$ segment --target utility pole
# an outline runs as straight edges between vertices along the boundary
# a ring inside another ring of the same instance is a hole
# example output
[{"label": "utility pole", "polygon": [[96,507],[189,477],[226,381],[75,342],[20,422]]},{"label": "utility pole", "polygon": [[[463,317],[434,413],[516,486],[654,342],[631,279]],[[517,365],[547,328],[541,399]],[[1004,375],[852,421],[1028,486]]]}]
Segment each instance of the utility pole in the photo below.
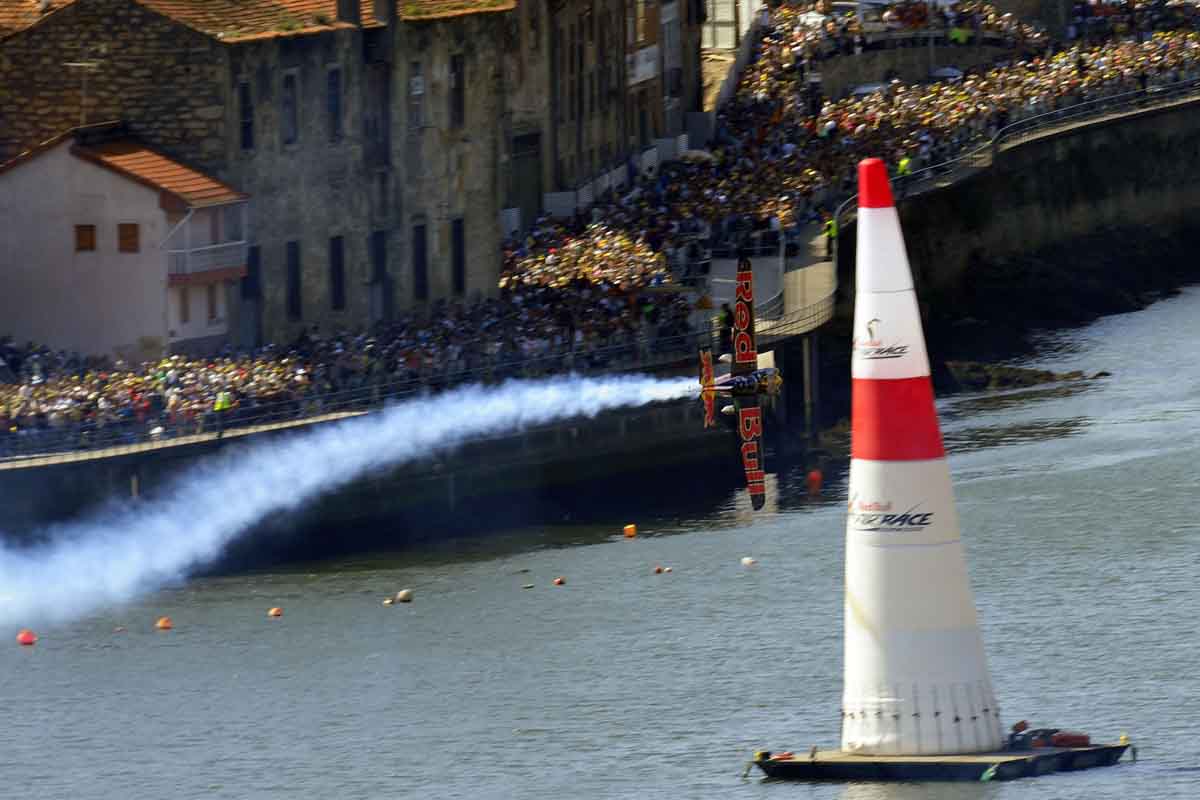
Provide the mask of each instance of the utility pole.
[{"label": "utility pole", "polygon": [[104,53],[104,46],[100,45],[85,52],[85,60],[76,62],[64,62],[63,66],[81,71],[80,123],[80,127],[86,126],[87,112],[86,104],[87,100],[88,74],[102,66],[103,61],[88,57],[94,52]]}]

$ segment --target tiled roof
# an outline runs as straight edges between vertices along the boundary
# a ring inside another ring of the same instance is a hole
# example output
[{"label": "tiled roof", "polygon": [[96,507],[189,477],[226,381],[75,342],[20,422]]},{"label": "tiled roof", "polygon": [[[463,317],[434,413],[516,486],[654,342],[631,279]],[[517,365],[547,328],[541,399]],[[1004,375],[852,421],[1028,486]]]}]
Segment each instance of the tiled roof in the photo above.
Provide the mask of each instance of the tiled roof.
[{"label": "tiled roof", "polygon": [[39,0],[0,0],[0,38],[30,26],[43,17],[74,2],[74,0],[50,0],[44,12],[39,10]]},{"label": "tiled roof", "polygon": [[[351,23],[337,21],[337,0],[131,0],[180,23],[207,34],[229,41],[285,35],[296,35],[354,27]],[[38,0],[0,0],[0,38],[31,26],[50,13],[71,5],[76,0],[50,0],[46,13],[38,10]],[[359,0],[362,24],[367,27],[377,26],[373,13],[373,0]]]},{"label": "tiled roof", "polygon": [[415,21],[443,19],[482,13],[505,12],[516,8],[517,0],[398,0],[398,15],[402,20]]},{"label": "tiled roof", "polygon": [[248,199],[248,196],[212,177],[186,166],[131,138],[125,138],[93,144],[73,146],[72,153],[131,178],[139,182],[172,195],[188,206],[197,207],[228,203]]},{"label": "tiled roof", "polygon": [[152,10],[202,32],[230,40],[266,36],[308,33],[338,28],[353,27],[348,23],[337,21],[337,0],[135,0]]}]

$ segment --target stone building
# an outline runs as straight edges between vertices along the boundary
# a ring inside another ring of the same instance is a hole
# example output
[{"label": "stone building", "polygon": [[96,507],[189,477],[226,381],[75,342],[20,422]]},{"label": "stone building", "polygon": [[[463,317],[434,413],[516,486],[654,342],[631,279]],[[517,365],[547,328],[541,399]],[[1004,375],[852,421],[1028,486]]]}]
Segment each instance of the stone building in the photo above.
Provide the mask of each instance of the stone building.
[{"label": "stone building", "polygon": [[[543,209],[544,193],[580,182],[626,158],[635,143],[626,95],[626,1],[644,8],[643,45],[657,28],[660,8],[643,0],[527,0],[386,0],[76,0],[7,0],[0,12],[0,163],[85,122],[122,119],[137,139],[250,195],[245,277],[228,298],[230,334],[238,344],[292,340],[304,327],[357,328],[442,297],[471,297],[495,292],[502,236],[531,223]],[[693,53],[679,53],[633,96],[647,109],[646,137],[670,133],[669,98],[685,109],[700,108],[699,44]],[[687,11],[679,49],[692,39],[685,28],[697,15]],[[700,0],[673,0],[667,6],[701,7]],[[676,69],[675,84],[662,78]]]}]

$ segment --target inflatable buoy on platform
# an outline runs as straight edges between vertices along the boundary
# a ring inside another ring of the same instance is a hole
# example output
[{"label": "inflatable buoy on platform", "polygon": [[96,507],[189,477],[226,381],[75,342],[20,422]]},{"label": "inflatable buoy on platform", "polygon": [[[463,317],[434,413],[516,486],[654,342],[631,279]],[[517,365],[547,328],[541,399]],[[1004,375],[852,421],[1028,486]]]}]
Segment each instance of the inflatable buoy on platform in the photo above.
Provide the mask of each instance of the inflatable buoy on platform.
[{"label": "inflatable buoy on platform", "polygon": [[637,526],[634,524],[626,524],[623,529],[624,537],[627,538],[635,538],[637,535]]},{"label": "inflatable buoy on platform", "polygon": [[33,646],[38,640],[37,636],[31,629],[21,629],[16,636],[17,643],[22,646]]},{"label": "inflatable buoy on platform", "polygon": [[267,615],[270,618],[277,618],[282,616],[282,609],[279,607],[273,607],[268,610]]},{"label": "inflatable buoy on platform", "polygon": [[741,559],[741,564],[746,567],[753,567],[758,564],[757,560],[752,557],[746,556]]},{"label": "inflatable buoy on platform", "polygon": [[163,616],[158,619],[155,624],[156,629],[161,630],[169,630],[173,629],[173,623],[169,616]]},{"label": "inflatable buoy on platform", "polygon": [[553,581],[553,585],[558,586],[565,585],[565,579],[562,577],[556,577]]},{"label": "inflatable buoy on platform", "polygon": [[410,603],[413,599],[413,592],[409,588],[398,591],[395,597],[396,602],[403,603]]}]

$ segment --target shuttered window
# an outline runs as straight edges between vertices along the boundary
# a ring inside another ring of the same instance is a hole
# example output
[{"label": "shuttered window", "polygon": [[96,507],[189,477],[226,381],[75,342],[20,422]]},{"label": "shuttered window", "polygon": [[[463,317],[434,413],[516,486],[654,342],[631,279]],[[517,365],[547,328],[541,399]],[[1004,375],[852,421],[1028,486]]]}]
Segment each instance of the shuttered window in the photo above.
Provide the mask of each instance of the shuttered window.
[{"label": "shuttered window", "polygon": [[120,223],[118,226],[118,251],[124,253],[136,253],[140,251],[140,236],[139,225],[135,223]]},{"label": "shuttered window", "polygon": [[96,229],[94,225],[75,225],[75,252],[87,252],[96,250]]}]

